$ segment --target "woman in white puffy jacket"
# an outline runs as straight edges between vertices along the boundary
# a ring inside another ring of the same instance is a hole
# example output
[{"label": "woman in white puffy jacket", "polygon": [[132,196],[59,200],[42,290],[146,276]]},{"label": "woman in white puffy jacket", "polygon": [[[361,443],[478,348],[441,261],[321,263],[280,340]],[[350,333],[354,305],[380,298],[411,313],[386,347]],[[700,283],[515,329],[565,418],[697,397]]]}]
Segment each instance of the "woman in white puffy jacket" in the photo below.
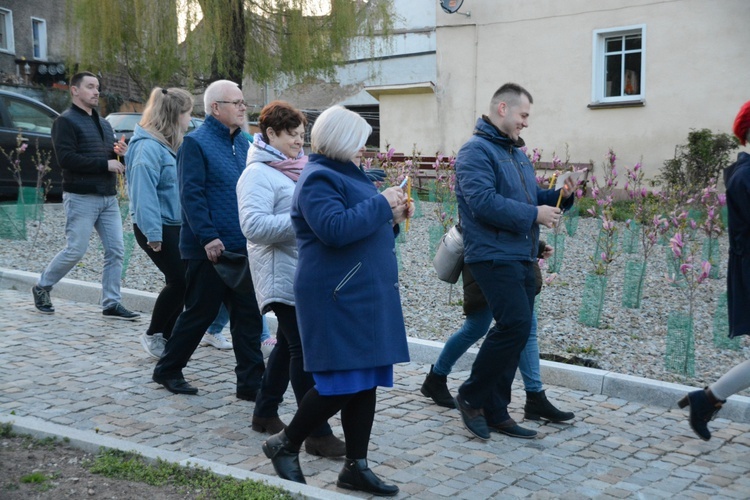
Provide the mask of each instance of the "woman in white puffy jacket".
[{"label": "woman in white puffy jacket", "polygon": [[[301,340],[296,315],[293,286],[297,260],[297,245],[290,215],[290,209],[296,182],[307,160],[302,148],[307,120],[301,112],[284,101],[274,101],[262,108],[259,120],[260,133],[255,134],[247,159],[247,167],[238,181],[237,192],[241,228],[247,240],[248,257],[257,301],[262,313],[272,310],[278,319],[277,344],[269,356],[261,387],[257,396],[252,422],[252,430],[275,434],[286,428],[278,415],[278,407],[290,381],[298,403],[314,384],[312,374],[304,371]],[[330,427],[326,422],[305,440],[305,448],[308,453],[328,457],[344,456],[346,451],[344,442],[333,435]]]}]

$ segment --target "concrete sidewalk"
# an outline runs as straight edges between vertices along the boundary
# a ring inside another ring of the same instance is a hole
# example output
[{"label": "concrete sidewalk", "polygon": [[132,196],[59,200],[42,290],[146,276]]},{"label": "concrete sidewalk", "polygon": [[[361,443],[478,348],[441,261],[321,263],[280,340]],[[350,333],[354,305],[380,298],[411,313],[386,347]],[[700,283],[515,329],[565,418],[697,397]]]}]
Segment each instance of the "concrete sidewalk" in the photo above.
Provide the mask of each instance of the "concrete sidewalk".
[{"label": "concrete sidewalk", "polygon": [[[686,387],[545,362],[543,372],[550,398],[577,415],[572,425],[525,423],[539,431],[540,438],[528,441],[496,435],[487,443],[471,438],[461,425],[457,411],[433,406],[418,390],[441,344],[411,341],[412,363],[396,366],[395,388],[380,391],[369,457],[373,470],[401,488],[400,498],[456,497],[461,498],[519,497],[554,498],[632,497],[750,498],[750,430],[747,398],[733,398],[710,426],[715,436],[709,443],[695,438],[687,425],[686,413],[673,406]],[[29,290],[35,275],[0,269],[0,421],[13,422],[21,432],[71,437],[77,446],[133,449],[149,457],[198,464],[240,477],[263,478],[309,498],[333,498],[352,494],[334,486],[342,462],[301,454],[302,466],[309,482],[307,487],[278,480],[259,446],[265,437],[249,428],[253,404],[235,399],[234,359],[231,352],[199,347],[184,374],[200,391],[198,396],[176,396],[149,380],[154,361],[143,352],[137,338],[145,327],[145,318],[135,323],[103,319],[100,310],[96,285],[62,282],[52,294],[57,313],[48,316],[35,313]],[[125,304],[137,310],[149,311],[148,295],[129,290]],[[517,381],[511,413],[518,421],[522,418],[523,389]],[[466,377],[469,359],[448,379],[452,390]],[[290,391],[279,413],[287,423],[295,409]],[[331,422],[337,435],[342,435],[338,417]]]}]

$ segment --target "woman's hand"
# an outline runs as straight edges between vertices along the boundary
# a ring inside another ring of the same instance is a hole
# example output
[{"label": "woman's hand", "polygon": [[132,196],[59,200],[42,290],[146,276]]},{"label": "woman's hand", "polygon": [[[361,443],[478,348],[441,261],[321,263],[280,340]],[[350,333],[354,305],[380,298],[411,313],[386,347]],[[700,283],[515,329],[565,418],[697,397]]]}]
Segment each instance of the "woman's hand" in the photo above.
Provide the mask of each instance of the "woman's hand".
[{"label": "woman's hand", "polygon": [[157,241],[153,242],[150,241],[146,244],[155,252],[160,252],[162,248],[162,243],[161,241]]},{"label": "woman's hand", "polygon": [[394,224],[398,224],[406,219],[407,211],[407,205],[408,201],[406,196],[402,189],[394,186],[386,189],[381,193],[386,199],[391,207]]}]

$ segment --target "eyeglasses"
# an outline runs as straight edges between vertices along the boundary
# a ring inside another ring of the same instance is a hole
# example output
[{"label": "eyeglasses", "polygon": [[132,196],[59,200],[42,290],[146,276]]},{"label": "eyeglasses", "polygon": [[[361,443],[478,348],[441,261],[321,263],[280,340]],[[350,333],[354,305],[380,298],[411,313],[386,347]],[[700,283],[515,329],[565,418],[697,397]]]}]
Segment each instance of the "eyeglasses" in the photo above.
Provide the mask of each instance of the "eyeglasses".
[{"label": "eyeglasses", "polygon": [[239,100],[229,101],[221,100],[217,100],[216,103],[232,104],[235,108],[246,107],[247,107],[247,104],[245,100]]}]

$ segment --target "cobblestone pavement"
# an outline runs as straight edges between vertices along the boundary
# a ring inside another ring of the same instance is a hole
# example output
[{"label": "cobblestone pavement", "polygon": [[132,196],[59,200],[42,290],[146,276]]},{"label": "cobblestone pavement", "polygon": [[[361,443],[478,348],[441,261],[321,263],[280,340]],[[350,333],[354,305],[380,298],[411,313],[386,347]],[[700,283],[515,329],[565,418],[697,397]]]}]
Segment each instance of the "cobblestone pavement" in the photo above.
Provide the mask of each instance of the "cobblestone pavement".
[{"label": "cobblestone pavement", "polygon": [[[411,363],[397,366],[394,389],[381,389],[368,459],[375,472],[400,486],[400,498],[617,498],[750,498],[750,425],[718,419],[711,423],[715,438],[705,443],[694,437],[681,410],[652,407],[548,385],[547,394],[564,409],[577,413],[573,425],[525,423],[540,432],[539,439],[526,441],[494,434],[488,443],[472,438],[461,425],[458,412],[431,405],[418,391],[429,367]],[[28,291],[0,290],[0,414],[35,417],[78,429],[89,430],[164,450],[179,451],[202,459],[274,476],[274,471],[259,447],[264,437],[249,428],[253,404],[234,398],[233,352],[199,347],[184,374],[200,391],[198,396],[174,396],[150,380],[154,360],[144,353],[137,339],[147,323],[145,318],[136,323],[103,319],[99,306],[54,298],[55,315],[36,314]],[[308,484],[341,493],[334,484],[342,462],[310,456],[303,451],[300,456]],[[523,389],[516,381],[511,414],[519,421],[522,417]],[[295,408],[290,390],[281,409],[281,418],[288,422]],[[454,390],[468,372],[455,372],[448,381]],[[331,422],[337,435],[343,436],[337,416]]]}]

